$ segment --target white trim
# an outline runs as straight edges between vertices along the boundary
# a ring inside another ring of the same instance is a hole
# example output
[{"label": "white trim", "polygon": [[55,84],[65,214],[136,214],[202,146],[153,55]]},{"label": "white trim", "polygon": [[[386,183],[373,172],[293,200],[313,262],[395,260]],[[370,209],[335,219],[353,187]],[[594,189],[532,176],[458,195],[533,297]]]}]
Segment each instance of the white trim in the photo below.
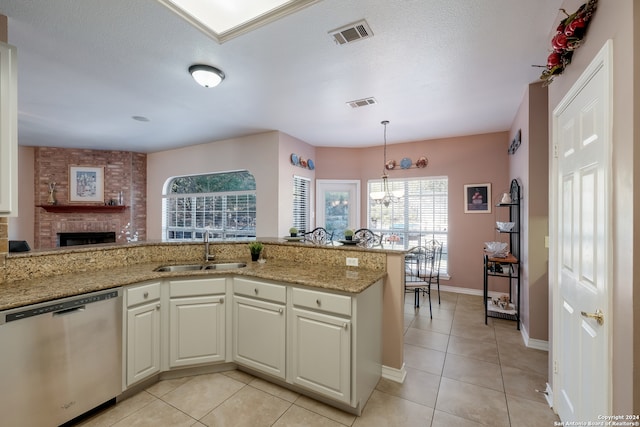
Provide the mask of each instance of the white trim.
[{"label": "white trim", "polygon": [[406,377],[407,373],[405,367],[404,362],[400,369],[393,368],[383,365],[382,368],[382,377],[389,380],[402,384]]},{"label": "white trim", "polygon": [[[549,406],[549,407],[553,408],[553,390],[550,384],[546,382],[546,388],[544,393],[543,393],[547,402]],[[555,409],[554,412],[555,414]]]},{"label": "white trim", "polygon": [[521,322],[520,328],[521,334],[523,338],[524,343],[526,347],[549,352],[549,342],[545,340],[541,340],[535,339],[530,338],[528,332]]}]

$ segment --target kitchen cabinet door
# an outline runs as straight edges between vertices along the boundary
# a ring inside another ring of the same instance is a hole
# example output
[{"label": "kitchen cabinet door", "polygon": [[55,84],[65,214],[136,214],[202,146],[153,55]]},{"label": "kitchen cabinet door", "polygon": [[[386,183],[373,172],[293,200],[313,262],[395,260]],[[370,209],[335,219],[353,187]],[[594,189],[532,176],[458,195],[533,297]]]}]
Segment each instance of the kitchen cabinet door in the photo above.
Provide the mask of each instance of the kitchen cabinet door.
[{"label": "kitchen cabinet door", "polygon": [[225,313],[224,294],[214,296],[205,296],[182,298],[172,298],[170,302],[169,341],[170,367],[175,367],[225,361]]},{"label": "kitchen cabinet door", "polygon": [[18,170],[17,117],[17,71],[16,48],[7,44],[0,42],[0,215],[17,215],[18,190],[17,186],[18,178]]},{"label": "kitchen cabinet door", "polygon": [[293,308],[292,331],[292,375],[294,383],[323,395],[345,403],[350,403],[351,391],[351,320],[321,313],[297,308]]},{"label": "kitchen cabinet door", "polygon": [[235,295],[233,305],[233,358],[236,363],[250,367],[279,378],[285,379],[286,356],[286,314],[285,305]]},{"label": "kitchen cabinet door", "polygon": [[126,381],[128,386],[152,375],[160,371],[160,301],[127,309],[127,346]]}]

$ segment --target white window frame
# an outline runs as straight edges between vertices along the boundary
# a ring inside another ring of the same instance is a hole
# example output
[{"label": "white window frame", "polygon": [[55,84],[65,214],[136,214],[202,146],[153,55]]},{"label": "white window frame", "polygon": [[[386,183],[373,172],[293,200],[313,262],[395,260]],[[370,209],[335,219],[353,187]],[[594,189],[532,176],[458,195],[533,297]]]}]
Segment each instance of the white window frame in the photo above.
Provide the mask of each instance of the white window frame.
[{"label": "white window frame", "polygon": [[[440,269],[441,278],[446,278],[448,273],[448,252],[449,248],[448,225],[449,218],[448,195],[448,176],[437,176],[435,177],[425,177],[388,180],[389,191],[402,190],[404,193],[400,202],[393,203],[387,207],[378,205],[369,197],[367,207],[367,228],[383,236],[383,244],[384,248],[409,249],[415,246],[423,245],[434,238],[443,244],[443,250]],[[423,224],[428,221],[421,221],[420,227],[416,228],[411,226],[410,217],[411,208],[407,200],[415,199],[416,195],[410,192],[411,183],[418,181],[433,181],[436,180],[446,180],[447,193],[432,193],[421,196],[424,200],[424,205],[421,203],[420,215],[422,216],[425,210],[423,206],[433,206],[432,214],[445,217],[432,218],[431,222],[442,229],[423,229]],[[385,210],[395,212],[398,223],[401,227],[393,227],[393,215],[390,224],[376,218]],[[368,180],[367,190],[369,195],[371,192],[382,191],[382,179]],[[435,200],[444,200],[444,204],[434,205]],[[427,198],[431,198],[433,203],[429,204]],[[436,212],[438,205],[441,209],[440,213]],[[395,242],[393,235],[399,239]]]}]

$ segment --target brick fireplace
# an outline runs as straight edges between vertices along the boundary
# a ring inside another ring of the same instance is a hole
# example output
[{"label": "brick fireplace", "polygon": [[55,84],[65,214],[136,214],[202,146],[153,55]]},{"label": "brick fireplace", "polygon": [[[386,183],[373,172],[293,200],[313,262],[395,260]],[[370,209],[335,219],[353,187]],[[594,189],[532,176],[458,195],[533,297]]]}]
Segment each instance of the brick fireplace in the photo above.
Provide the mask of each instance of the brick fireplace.
[{"label": "brick fireplace", "polygon": [[[56,190],[55,194],[57,210],[38,207],[35,211],[35,235],[33,245],[34,249],[45,249],[57,247],[60,243],[59,238],[60,233],[113,233],[116,242],[126,242],[125,227],[138,233],[140,240],[146,240],[146,154],[132,152],[58,148],[52,147],[35,147],[35,205],[40,206],[48,206],[49,184],[56,181]],[[69,203],[69,166],[81,166],[104,167],[104,203],[94,203],[89,206]],[[117,209],[108,209],[103,207],[112,199],[116,201],[121,190],[125,207]]]}]

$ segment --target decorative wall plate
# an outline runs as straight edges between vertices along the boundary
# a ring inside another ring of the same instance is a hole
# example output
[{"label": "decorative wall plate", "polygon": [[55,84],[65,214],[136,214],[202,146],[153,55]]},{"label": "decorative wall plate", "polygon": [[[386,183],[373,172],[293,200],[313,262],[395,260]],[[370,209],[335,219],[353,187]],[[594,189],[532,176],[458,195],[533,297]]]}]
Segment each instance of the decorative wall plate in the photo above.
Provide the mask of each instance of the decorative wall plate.
[{"label": "decorative wall plate", "polygon": [[423,156],[424,157],[420,157],[416,162],[416,167],[421,168],[423,168],[427,166],[428,162],[427,158]]},{"label": "decorative wall plate", "polygon": [[388,160],[385,166],[387,170],[393,170],[396,166],[396,161],[394,160]]},{"label": "decorative wall plate", "polygon": [[406,157],[401,160],[400,165],[402,169],[407,169],[411,167],[412,166],[412,162],[410,158]]},{"label": "decorative wall plate", "polygon": [[298,156],[294,153],[292,153],[290,157],[291,161],[291,162],[293,165],[298,166],[299,164],[299,160]]}]

